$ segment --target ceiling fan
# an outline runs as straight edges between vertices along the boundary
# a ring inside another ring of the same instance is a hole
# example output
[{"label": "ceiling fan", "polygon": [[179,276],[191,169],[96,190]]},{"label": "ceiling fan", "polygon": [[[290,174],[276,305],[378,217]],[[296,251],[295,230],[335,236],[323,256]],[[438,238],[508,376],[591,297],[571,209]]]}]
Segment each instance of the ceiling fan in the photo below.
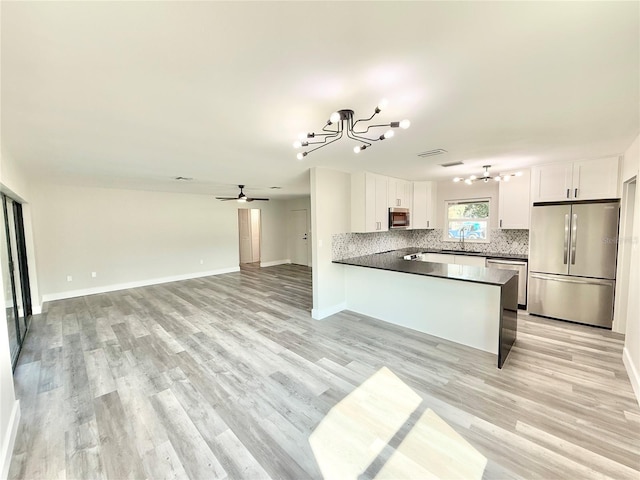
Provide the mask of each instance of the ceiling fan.
[{"label": "ceiling fan", "polygon": [[248,197],[244,194],[243,190],[245,186],[243,185],[238,185],[240,192],[237,197],[216,197],[216,199],[224,201],[229,201],[234,200],[241,203],[245,202],[260,201],[269,201],[269,198],[254,198]]}]

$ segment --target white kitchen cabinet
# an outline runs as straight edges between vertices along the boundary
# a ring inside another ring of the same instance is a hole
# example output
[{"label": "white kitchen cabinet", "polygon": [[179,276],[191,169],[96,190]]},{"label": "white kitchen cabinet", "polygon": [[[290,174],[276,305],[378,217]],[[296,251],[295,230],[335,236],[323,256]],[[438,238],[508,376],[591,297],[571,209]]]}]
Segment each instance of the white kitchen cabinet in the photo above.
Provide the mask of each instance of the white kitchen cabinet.
[{"label": "white kitchen cabinet", "polygon": [[455,259],[455,264],[462,265],[476,266],[481,267],[485,267],[486,259],[485,257],[476,256],[454,255]]},{"label": "white kitchen cabinet", "polygon": [[387,189],[388,185],[388,181],[387,177],[367,172],[358,172],[351,175],[351,231],[356,233],[386,231],[388,230],[388,213],[387,200],[388,194]]},{"label": "white kitchen cabinet", "polygon": [[522,172],[522,176],[510,176],[508,181],[501,181],[499,184],[499,200],[498,204],[499,226],[502,229],[529,229],[529,223],[531,207],[530,193],[531,179],[529,170]]},{"label": "white kitchen cabinet", "polygon": [[619,161],[618,157],[609,157],[599,159],[578,161],[567,163],[537,166],[532,168],[531,179],[532,202],[606,199],[619,198],[618,187]]},{"label": "white kitchen cabinet", "polygon": [[388,177],[388,208],[411,208],[413,186],[411,182],[404,180]]},{"label": "white kitchen cabinet", "polygon": [[411,213],[411,227],[414,229],[431,229],[435,228],[436,203],[437,186],[436,182],[424,181],[422,182],[413,182],[413,205]]},{"label": "white kitchen cabinet", "polygon": [[573,163],[573,199],[581,200],[596,199],[606,199],[619,198],[618,189],[619,165],[619,157],[610,157],[602,159],[578,161]]},{"label": "white kitchen cabinet", "polygon": [[434,253],[423,253],[422,256],[423,261],[431,262],[436,263],[448,263],[452,264],[455,263],[455,255],[442,254]]},{"label": "white kitchen cabinet", "polygon": [[486,258],[484,257],[469,255],[442,254],[438,253],[423,253],[422,256],[423,261],[438,263],[453,264],[474,266],[485,267]]}]

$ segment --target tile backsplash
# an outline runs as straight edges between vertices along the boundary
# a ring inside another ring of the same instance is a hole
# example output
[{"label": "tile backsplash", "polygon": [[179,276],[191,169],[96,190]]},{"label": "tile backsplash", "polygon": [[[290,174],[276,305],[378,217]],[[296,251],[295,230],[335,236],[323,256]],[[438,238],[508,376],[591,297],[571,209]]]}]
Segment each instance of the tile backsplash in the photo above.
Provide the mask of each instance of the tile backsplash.
[{"label": "tile backsplash", "polygon": [[[431,229],[429,230],[394,230],[386,232],[364,233],[349,233],[332,235],[332,259],[336,260],[387,251],[411,247],[430,249],[459,249],[459,242],[443,242],[443,231],[439,229]],[[490,243],[479,243],[467,244],[466,249],[476,251],[491,253],[518,254],[528,254],[529,230],[514,230],[490,229]]]}]

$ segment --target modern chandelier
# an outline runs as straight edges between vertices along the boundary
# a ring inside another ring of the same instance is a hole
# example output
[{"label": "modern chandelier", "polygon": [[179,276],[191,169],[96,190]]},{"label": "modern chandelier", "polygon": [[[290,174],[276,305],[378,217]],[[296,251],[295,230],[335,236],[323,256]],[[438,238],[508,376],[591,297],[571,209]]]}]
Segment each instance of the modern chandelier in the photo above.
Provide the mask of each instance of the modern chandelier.
[{"label": "modern chandelier", "polygon": [[509,181],[510,178],[514,176],[522,176],[522,172],[519,172],[507,174],[503,174],[495,176],[491,176],[489,172],[490,165],[485,165],[483,174],[481,176],[471,175],[465,179],[466,178],[460,177],[455,177],[452,182],[456,182],[464,181],[464,183],[470,185],[474,182],[479,181],[487,182],[492,179],[495,181]]},{"label": "modern chandelier", "polygon": [[[317,132],[301,133],[298,139],[292,144],[295,149],[312,147],[308,150],[297,153],[298,160],[301,160],[310,153],[321,148],[337,141],[346,133],[347,137],[360,143],[353,148],[354,153],[358,153],[370,147],[373,142],[387,139],[394,136],[394,132],[393,128],[399,127],[406,130],[410,125],[410,121],[405,119],[401,121],[391,122],[387,124],[361,125],[362,130],[356,130],[356,125],[361,122],[369,122],[386,107],[387,103],[386,98],[379,102],[370,118],[354,120],[354,111],[349,109],[339,110],[331,114],[321,132]],[[379,128],[381,127],[391,127],[384,133],[375,137],[369,137],[369,130],[373,128]]]}]

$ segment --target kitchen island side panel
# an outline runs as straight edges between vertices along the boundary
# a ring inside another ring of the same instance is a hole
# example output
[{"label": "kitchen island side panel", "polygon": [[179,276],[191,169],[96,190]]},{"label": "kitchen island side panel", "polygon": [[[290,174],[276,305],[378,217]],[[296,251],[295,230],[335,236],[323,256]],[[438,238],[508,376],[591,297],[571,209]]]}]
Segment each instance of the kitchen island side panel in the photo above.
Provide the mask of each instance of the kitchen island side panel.
[{"label": "kitchen island side panel", "polygon": [[500,331],[501,303],[501,286],[469,282],[345,265],[346,301],[349,310],[491,353],[498,354]]}]

